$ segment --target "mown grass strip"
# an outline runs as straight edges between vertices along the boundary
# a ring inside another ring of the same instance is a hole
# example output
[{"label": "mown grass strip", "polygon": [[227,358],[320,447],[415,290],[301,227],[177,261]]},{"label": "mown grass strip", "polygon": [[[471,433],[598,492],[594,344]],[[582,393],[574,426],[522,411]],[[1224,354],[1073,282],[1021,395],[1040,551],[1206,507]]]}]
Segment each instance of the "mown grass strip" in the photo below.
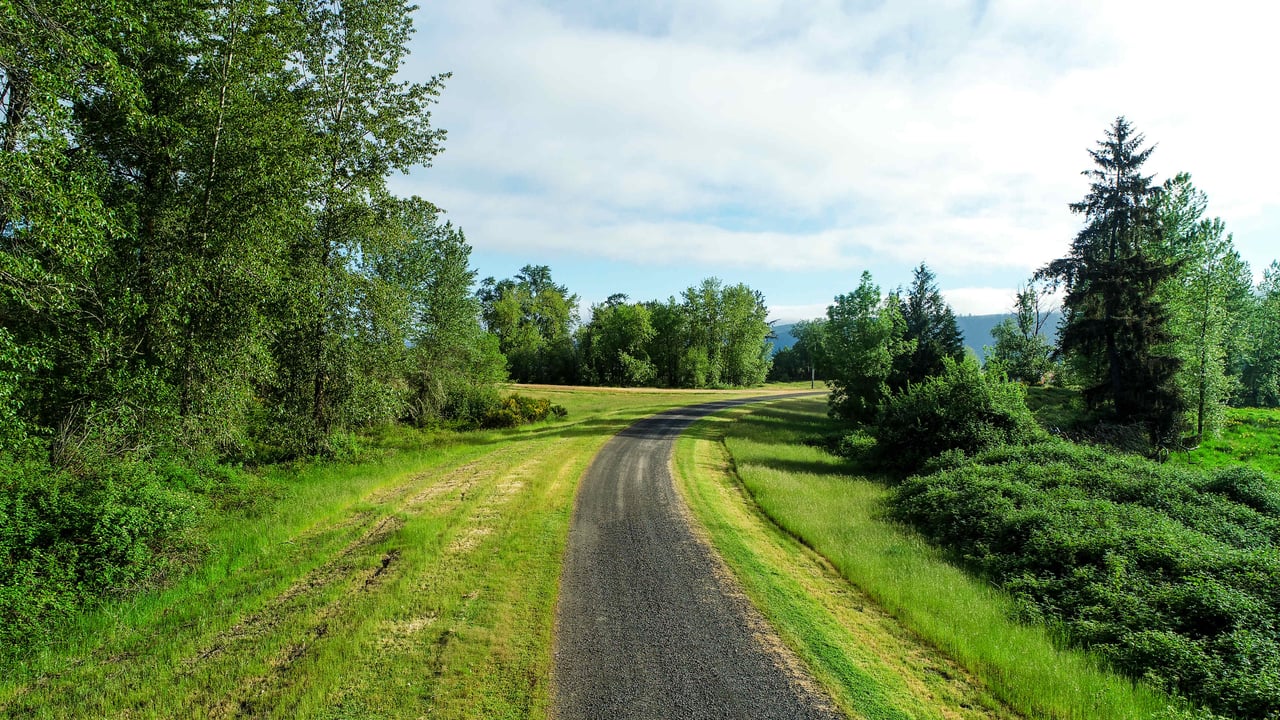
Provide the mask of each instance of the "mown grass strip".
[{"label": "mown grass strip", "polygon": [[[888,490],[881,484],[850,475],[842,462],[819,448],[804,445],[802,440],[831,430],[822,399],[802,399],[736,411],[734,422],[713,418],[681,445],[682,476],[707,472],[688,463],[697,445],[722,437],[744,492],[776,526],[775,535],[795,537],[829,561],[841,575],[912,633],[955,660],[998,700],[1029,718],[1150,718],[1178,712],[1170,698],[1104,671],[1086,654],[1059,649],[1044,630],[1011,621],[1013,608],[1005,596],[953,566],[915,534],[881,517]],[[787,630],[788,625],[826,627],[812,608],[782,605],[771,594],[752,589],[751,574],[734,567],[749,595],[823,681],[837,683],[832,692],[840,695],[839,685],[857,686],[861,678],[845,676],[820,653],[806,650],[801,631]],[[796,548],[773,566],[774,583],[786,584],[802,565],[803,554]],[[713,541],[733,567],[741,550],[723,539],[713,515],[707,522]],[[728,495],[710,504],[689,493],[696,514],[725,513]],[[891,662],[892,670],[911,676],[912,668]],[[747,542],[760,555],[760,540]]]}]

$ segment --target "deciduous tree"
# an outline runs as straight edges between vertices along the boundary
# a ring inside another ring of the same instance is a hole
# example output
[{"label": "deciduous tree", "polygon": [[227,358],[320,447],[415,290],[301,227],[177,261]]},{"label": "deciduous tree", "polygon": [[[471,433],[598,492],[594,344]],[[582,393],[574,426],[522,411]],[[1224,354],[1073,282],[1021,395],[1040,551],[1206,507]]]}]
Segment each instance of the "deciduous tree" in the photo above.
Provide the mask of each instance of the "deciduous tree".
[{"label": "deciduous tree", "polygon": [[881,405],[891,394],[890,380],[897,360],[912,355],[917,341],[906,338],[906,322],[902,315],[900,302],[893,298],[883,298],[870,273],[863,271],[859,287],[850,293],[837,296],[828,310],[826,338],[827,357],[830,364],[830,411],[834,416],[858,422],[869,422],[874,419]]}]

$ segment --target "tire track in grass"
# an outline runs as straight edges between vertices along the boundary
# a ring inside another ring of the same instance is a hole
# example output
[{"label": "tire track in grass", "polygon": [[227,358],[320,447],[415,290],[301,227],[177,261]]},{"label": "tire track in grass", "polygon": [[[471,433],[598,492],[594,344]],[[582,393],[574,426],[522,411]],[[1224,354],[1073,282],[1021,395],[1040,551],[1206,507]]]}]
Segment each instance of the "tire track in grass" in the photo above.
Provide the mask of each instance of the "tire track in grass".
[{"label": "tire track in grass", "polygon": [[[381,507],[374,512],[358,511],[351,516],[366,525],[365,531],[267,603],[265,607],[221,633],[186,661],[185,674],[217,674],[218,666],[251,664],[264,648],[279,646],[266,661],[263,672],[242,676],[230,692],[202,683],[185,705],[193,712],[206,707],[211,717],[257,716],[273,706],[271,700],[289,687],[291,670],[334,630],[340,632],[355,603],[365,594],[374,593],[395,574],[403,551],[395,547],[382,550],[415,515],[443,517],[457,511],[471,493],[476,506],[450,523],[456,539],[444,552],[440,561],[474,550],[475,544],[458,541],[472,528],[493,516],[494,505],[508,502],[515,493],[503,491],[496,497],[475,498],[482,486],[503,471],[517,476],[541,459],[537,452],[514,471],[507,471],[512,460],[527,455],[528,448],[510,446],[437,476],[425,473],[414,474],[409,481],[370,494],[377,501],[397,500],[391,508]],[[327,532],[324,527],[305,532],[298,541]],[[289,628],[289,638],[273,638],[281,628]],[[351,517],[331,528],[351,527]]]}]

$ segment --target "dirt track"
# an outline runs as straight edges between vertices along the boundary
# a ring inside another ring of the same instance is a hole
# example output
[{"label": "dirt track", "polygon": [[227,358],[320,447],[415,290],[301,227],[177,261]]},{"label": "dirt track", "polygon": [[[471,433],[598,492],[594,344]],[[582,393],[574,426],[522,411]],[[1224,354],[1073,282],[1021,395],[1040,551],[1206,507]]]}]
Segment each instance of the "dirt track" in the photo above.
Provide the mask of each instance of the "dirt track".
[{"label": "dirt track", "polygon": [[556,717],[565,720],[584,718],[839,718],[785,651],[761,618],[735,588],[708,547],[693,535],[684,506],[673,486],[669,467],[675,438],[698,418],[753,399],[715,402],[671,411],[640,421],[615,437],[598,453],[580,486],[567,547],[556,623],[553,702]]}]

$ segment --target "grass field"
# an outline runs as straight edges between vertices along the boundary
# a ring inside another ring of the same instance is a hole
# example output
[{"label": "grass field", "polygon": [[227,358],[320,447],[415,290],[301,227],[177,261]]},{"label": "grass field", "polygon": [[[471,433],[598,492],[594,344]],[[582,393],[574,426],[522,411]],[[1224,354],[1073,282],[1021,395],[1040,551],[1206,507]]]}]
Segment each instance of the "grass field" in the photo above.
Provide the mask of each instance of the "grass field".
[{"label": "grass field", "polygon": [[1242,408],[1228,408],[1222,432],[1218,437],[1205,439],[1198,448],[1185,453],[1172,453],[1169,462],[1207,469],[1239,465],[1246,465],[1257,468],[1280,480],[1280,409]]},{"label": "grass field", "polygon": [[518,388],[521,393],[549,398],[569,409],[568,419],[506,431],[422,434],[397,430],[378,438],[386,453],[378,462],[273,470],[258,478],[250,513],[223,517],[207,530],[208,548],[198,565],[163,588],[109,603],[59,632],[55,643],[14,667],[0,668],[0,716],[42,718],[91,717],[222,717],[235,716],[345,718],[539,718],[547,714],[553,617],[562,553],[578,478],[600,445],[635,419],[669,407],[762,392],[691,392]]},{"label": "grass field", "polygon": [[677,467],[690,505],[748,594],[844,708],[868,717],[977,717],[1016,714],[1032,718],[1145,718],[1178,715],[1169,698],[1103,671],[1085,654],[1058,649],[1044,630],[1012,621],[1013,607],[1001,594],[950,564],[916,535],[881,517],[888,490],[880,483],[851,475],[837,458],[802,441],[831,431],[819,397],[745,408],[703,422],[679,446]]}]

